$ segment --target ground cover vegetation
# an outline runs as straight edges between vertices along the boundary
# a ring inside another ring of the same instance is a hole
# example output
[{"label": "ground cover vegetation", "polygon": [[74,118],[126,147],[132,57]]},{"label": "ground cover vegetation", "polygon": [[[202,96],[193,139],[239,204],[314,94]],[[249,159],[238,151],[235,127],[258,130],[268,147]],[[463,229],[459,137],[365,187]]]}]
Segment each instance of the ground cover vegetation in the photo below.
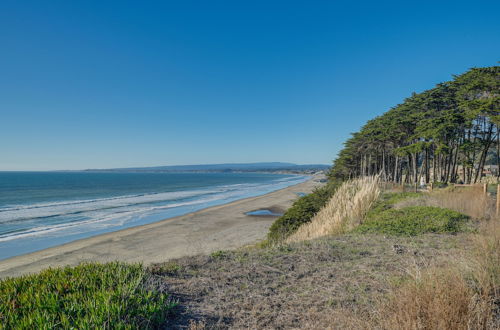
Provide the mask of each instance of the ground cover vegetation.
[{"label": "ground cover vegetation", "polygon": [[155,328],[162,324],[168,314],[175,306],[175,302],[169,298],[168,294],[149,283],[150,275],[141,265],[133,265],[117,263],[107,264],[84,264],[74,267],[47,269],[37,274],[24,276],[0,281],[0,328],[9,329],[17,328],[22,329],[48,329],[59,328],[63,329],[76,328],[82,329],[99,328],[118,328],[122,329],[141,328]]}]

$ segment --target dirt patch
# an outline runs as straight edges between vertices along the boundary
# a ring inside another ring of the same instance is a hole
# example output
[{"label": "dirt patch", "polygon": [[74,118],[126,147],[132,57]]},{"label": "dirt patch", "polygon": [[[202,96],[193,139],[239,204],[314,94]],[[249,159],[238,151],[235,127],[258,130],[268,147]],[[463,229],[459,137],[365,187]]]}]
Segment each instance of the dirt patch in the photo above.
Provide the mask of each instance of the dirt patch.
[{"label": "dirt patch", "polygon": [[236,251],[220,251],[208,256],[185,257],[163,264],[154,265],[151,269],[157,285],[169,291],[179,302],[179,308],[174,318],[169,320],[165,327],[176,329],[200,328],[366,328],[366,321],[373,317],[375,305],[391,287],[404,280],[412,269],[444,264],[467,249],[469,237],[465,235],[425,235],[414,238],[398,238],[373,235],[348,235],[263,249],[244,249]]}]

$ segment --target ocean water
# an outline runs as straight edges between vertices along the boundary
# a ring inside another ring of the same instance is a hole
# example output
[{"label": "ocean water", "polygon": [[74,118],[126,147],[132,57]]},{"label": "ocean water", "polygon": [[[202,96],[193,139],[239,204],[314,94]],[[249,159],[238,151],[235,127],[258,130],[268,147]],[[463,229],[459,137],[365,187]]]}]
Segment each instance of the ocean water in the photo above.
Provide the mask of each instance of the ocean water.
[{"label": "ocean water", "polygon": [[305,181],[307,176],[252,173],[171,173],[53,172],[0,172],[0,259],[6,258],[31,252],[99,234],[150,223],[248,197],[257,196]]}]

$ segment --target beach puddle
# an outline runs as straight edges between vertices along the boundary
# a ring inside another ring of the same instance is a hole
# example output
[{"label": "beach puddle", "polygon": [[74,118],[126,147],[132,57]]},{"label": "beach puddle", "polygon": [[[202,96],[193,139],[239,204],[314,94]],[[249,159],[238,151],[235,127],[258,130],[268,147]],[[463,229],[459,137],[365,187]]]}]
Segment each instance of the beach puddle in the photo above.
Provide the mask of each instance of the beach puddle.
[{"label": "beach puddle", "polygon": [[302,192],[296,192],[296,195],[300,197],[303,197],[307,195],[306,193]]},{"label": "beach puddle", "polygon": [[278,217],[283,215],[283,212],[277,211],[279,210],[267,209],[260,209],[252,211],[251,211],[244,214],[251,216],[274,216]]}]

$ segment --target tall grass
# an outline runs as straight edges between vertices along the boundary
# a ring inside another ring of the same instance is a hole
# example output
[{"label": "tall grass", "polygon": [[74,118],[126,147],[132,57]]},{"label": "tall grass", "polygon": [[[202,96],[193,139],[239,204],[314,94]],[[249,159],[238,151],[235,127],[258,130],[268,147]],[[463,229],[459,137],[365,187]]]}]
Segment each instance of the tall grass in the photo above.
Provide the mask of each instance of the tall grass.
[{"label": "tall grass", "polygon": [[407,329],[496,329],[500,328],[500,223],[494,220],[487,222],[474,239],[473,252],[464,262],[455,262],[454,266],[439,268],[432,268],[421,272],[415,272],[409,281],[393,291],[388,302],[382,305],[380,309],[380,320],[382,328],[392,329],[396,328]]},{"label": "tall grass", "polygon": [[316,188],[312,193],[297,199],[289,209],[271,225],[266,241],[260,244],[264,246],[282,243],[285,239],[291,235],[302,225],[311,221],[314,216],[328,201],[335,192],[339,185],[337,181],[330,180],[327,184],[319,188]]},{"label": "tall grass", "polygon": [[440,190],[427,194],[423,194],[418,198],[407,199],[395,205],[395,208],[402,208],[410,206],[432,206],[450,209],[467,215],[476,219],[490,219],[494,218],[495,213],[493,200],[482,192],[482,190],[471,188],[457,188],[453,189],[448,189]]},{"label": "tall grass", "polygon": [[380,194],[379,183],[379,176],[372,176],[355,179],[342,184],[331,198],[321,210],[312,218],[311,222],[304,224],[293,234],[286,240],[289,242],[307,240],[333,234],[339,234],[347,231],[353,228],[362,222],[364,217]]},{"label": "tall grass", "polygon": [[444,269],[430,269],[421,274],[412,278],[409,282],[394,291],[389,300],[384,306],[381,320],[383,329],[444,329],[464,330],[469,329],[487,329],[491,322],[491,307],[488,302],[480,298],[469,286],[459,270],[448,268]]},{"label": "tall grass", "polygon": [[474,274],[474,277],[484,297],[488,297],[492,299],[493,303],[498,306],[498,316],[500,319],[500,222],[497,220],[492,220],[483,224],[479,234],[475,237],[474,241],[473,258],[471,264],[471,270]]}]

